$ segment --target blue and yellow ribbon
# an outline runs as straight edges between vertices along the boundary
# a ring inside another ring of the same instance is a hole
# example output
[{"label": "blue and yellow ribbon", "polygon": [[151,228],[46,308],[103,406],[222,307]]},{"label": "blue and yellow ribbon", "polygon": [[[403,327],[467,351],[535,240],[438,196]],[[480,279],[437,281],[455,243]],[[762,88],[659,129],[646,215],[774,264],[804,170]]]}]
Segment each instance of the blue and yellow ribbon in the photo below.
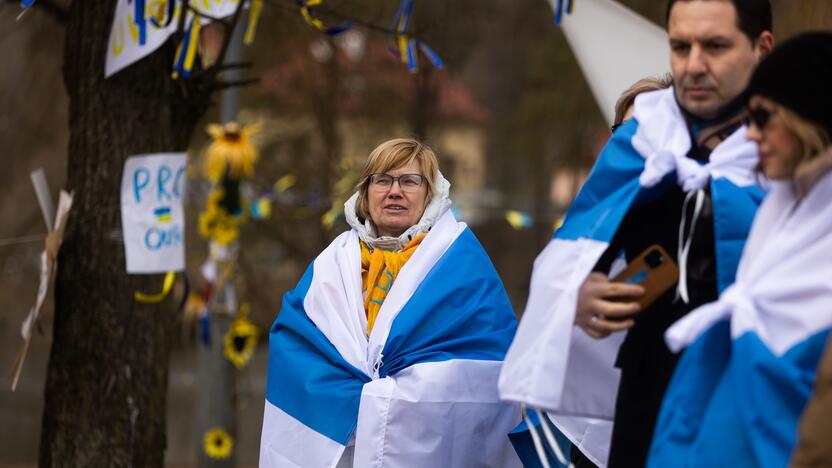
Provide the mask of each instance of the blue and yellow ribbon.
[{"label": "blue and yellow ribbon", "polygon": [[272,203],[271,199],[267,196],[262,196],[258,198],[258,199],[251,203],[249,211],[252,218],[258,220],[269,219],[271,216],[271,211]]},{"label": "blue and yellow ribbon", "polygon": [[16,16],[16,21],[19,21],[32,5],[35,1],[36,0],[21,0],[21,9],[20,13]]},{"label": "blue and yellow ribbon", "polygon": [[422,41],[414,38],[410,37],[408,31],[411,17],[415,4],[415,0],[402,0],[391,22],[390,29],[396,31],[397,54],[402,62],[406,64],[410,73],[415,72],[418,68],[417,49],[421,51],[431,62],[435,68],[440,69],[445,66],[438,54]]},{"label": "blue and yellow ribbon", "polygon": [[282,176],[274,183],[273,188],[275,192],[280,193],[284,192],[296,184],[297,178],[294,174],[290,173]]},{"label": "blue and yellow ribbon", "polygon": [[534,226],[534,220],[530,213],[516,210],[509,210],[505,212],[505,218],[508,223],[516,230],[528,229]]},{"label": "blue and yellow ribbon", "polygon": [[322,20],[318,18],[315,12],[315,7],[321,6],[324,0],[296,0],[296,2],[300,7],[301,15],[308,24],[322,32],[328,35],[334,36],[342,33],[351,27],[352,27],[352,21],[347,21],[338,26],[332,27],[327,27]]},{"label": "blue and yellow ribbon", "polygon": [[560,25],[562,21],[564,13],[568,15],[572,14],[574,9],[574,0],[558,0],[557,5],[555,12],[555,24]]},{"label": "blue and yellow ribbon", "polygon": [[185,32],[185,36],[182,42],[179,46],[176,53],[172,74],[172,78],[176,79],[181,76],[189,77],[194,64],[199,43],[199,38],[201,27],[201,19],[199,15],[194,15],[188,27]]},{"label": "blue and yellow ribbon", "polygon": [[330,209],[321,216],[321,225],[330,230],[338,220],[343,217],[343,207],[334,206]]},{"label": "blue and yellow ribbon", "polygon": [[137,302],[148,304],[156,304],[162,302],[170,293],[173,287],[174,281],[176,276],[176,272],[168,272],[165,277],[162,289],[162,291],[156,294],[148,294],[138,291],[134,291],[134,297]]},{"label": "blue and yellow ribbon", "polygon": [[251,3],[248,18],[247,28],[245,33],[243,43],[250,46],[253,43],[263,4],[263,0],[251,0]]}]

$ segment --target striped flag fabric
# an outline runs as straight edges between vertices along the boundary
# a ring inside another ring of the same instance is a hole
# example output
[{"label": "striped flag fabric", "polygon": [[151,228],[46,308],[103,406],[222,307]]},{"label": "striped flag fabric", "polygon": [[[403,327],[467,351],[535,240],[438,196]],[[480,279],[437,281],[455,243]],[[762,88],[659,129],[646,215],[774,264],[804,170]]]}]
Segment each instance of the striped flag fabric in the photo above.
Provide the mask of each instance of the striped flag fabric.
[{"label": "striped flag fabric", "polygon": [[798,420],[811,395],[818,364],[822,356],[832,324],[832,214],[832,173],[827,173],[804,199],[797,196],[790,182],[776,183],[760,209],[744,252],[735,283],[723,293],[718,301],[698,308],[674,324],[664,335],[669,348],[679,351],[686,348],[665,396],[648,461],[649,466],[683,466],[677,462],[685,459],[685,466],[786,467],[797,441]]},{"label": "striped flag fabric", "polygon": [[553,423],[586,455],[598,465],[606,466],[620,371],[613,366],[624,334],[614,334],[602,340],[592,339],[574,324],[578,290],[607,248],[630,207],[659,194],[670,184],[678,184],[685,192],[710,188],[714,215],[718,287],[722,291],[733,282],[740,255],[755,213],[765,193],[757,184],[757,147],[745,138],[746,128],[740,128],[713,151],[708,165],[701,165],[686,157],[691,145],[688,129],[671,89],[640,94],[635,100],[635,116],[616,130],[569,210],[564,222],[534,263],[528,302],[516,336],[506,358],[499,382],[501,396],[505,399],[547,411]]},{"label": "striped flag fabric", "polygon": [[[397,467],[426,466],[460,467],[477,466],[502,467],[521,466],[506,434],[520,421],[519,411],[499,398],[496,387],[499,370],[517,324],[503,287],[486,253],[471,231],[447,210],[438,220],[396,278],[369,336],[363,307],[359,239],[354,229],[341,235],[311,264],[297,286],[284,296],[282,309],[270,332],[269,368],[259,466],[304,467]],[[347,452],[354,460],[341,460]]]}]

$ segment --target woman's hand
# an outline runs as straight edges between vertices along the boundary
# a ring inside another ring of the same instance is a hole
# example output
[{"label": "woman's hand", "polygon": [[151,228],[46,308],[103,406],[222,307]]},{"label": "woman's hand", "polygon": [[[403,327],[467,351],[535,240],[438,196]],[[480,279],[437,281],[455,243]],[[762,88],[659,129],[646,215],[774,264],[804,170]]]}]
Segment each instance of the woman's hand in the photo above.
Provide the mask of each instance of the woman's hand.
[{"label": "woman's hand", "polygon": [[642,286],[610,281],[604,273],[591,273],[579,289],[575,323],[590,336],[597,339],[604,338],[615,332],[624,331],[632,327],[635,323],[632,317],[642,310],[637,302],[622,302],[623,299],[635,299],[645,294]]}]

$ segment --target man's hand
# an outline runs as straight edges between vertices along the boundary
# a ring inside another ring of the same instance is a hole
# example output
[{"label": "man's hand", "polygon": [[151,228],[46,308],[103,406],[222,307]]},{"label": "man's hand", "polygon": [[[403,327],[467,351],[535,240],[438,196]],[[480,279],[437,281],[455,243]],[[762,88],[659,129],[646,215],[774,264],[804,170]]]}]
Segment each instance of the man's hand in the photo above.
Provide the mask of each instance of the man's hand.
[{"label": "man's hand", "polygon": [[633,316],[640,312],[640,305],[635,302],[619,302],[623,299],[636,299],[645,293],[643,286],[615,282],[611,282],[605,274],[596,272],[589,275],[579,290],[575,323],[590,336],[597,339],[605,338],[612,333],[627,330],[634,325]]}]

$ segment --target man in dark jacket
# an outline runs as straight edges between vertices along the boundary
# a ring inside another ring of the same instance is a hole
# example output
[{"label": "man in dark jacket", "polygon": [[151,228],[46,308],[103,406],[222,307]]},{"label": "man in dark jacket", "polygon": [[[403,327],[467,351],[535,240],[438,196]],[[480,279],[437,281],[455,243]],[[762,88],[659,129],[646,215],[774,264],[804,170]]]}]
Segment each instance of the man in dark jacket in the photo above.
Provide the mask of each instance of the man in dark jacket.
[{"label": "man in dark jacket", "polygon": [[[590,336],[597,338],[628,330],[615,364],[621,371],[609,462],[610,467],[635,467],[644,465],[663,396],[678,359],[665,346],[663,335],[668,326],[695,308],[718,298],[713,219],[710,194],[706,187],[700,206],[696,208],[680,187],[674,185],[658,198],[630,209],[606,252],[580,289],[575,322]],[[707,163],[712,151],[742,126],[745,110],[741,95],[756,65],[773,47],[771,8],[768,0],[669,0],[667,11],[667,25],[676,100],[690,132],[691,148],[687,157],[703,164]],[[662,246],[680,267],[681,282],[642,311],[635,301],[644,292],[642,287],[611,282],[608,273],[613,262],[621,253],[629,262],[654,243]]]}]

